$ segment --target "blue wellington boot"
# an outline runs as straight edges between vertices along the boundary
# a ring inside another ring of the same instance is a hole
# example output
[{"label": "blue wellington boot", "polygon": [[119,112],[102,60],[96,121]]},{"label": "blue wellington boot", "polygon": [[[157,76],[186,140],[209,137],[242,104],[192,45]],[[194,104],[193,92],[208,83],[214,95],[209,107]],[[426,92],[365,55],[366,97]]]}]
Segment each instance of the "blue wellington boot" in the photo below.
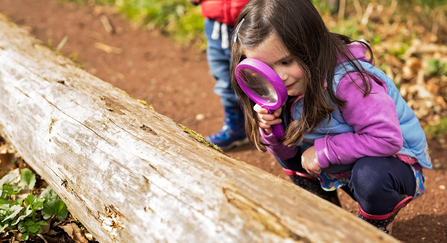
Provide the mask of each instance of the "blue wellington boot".
[{"label": "blue wellington boot", "polygon": [[238,107],[224,107],[224,113],[225,121],[223,126],[221,130],[214,134],[206,137],[206,141],[213,143],[218,146],[225,151],[230,149],[236,146],[240,146],[248,143],[248,140],[246,136],[244,125],[244,116],[242,110]]}]

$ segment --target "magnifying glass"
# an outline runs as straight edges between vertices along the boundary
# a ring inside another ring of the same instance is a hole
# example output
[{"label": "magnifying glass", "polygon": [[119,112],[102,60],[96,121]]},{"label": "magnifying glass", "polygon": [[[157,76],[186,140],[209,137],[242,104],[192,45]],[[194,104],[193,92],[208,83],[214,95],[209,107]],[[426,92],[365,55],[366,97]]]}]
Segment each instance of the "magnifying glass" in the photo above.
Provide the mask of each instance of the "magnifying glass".
[{"label": "magnifying glass", "polygon": [[[246,58],[237,65],[235,71],[235,76],[238,83],[243,92],[254,102],[267,110],[271,114],[277,109],[281,107],[286,101],[288,96],[286,87],[284,83],[277,73],[273,69],[263,62],[256,59]],[[272,133],[276,138],[281,139],[284,137],[284,129],[282,124],[272,125]]]}]

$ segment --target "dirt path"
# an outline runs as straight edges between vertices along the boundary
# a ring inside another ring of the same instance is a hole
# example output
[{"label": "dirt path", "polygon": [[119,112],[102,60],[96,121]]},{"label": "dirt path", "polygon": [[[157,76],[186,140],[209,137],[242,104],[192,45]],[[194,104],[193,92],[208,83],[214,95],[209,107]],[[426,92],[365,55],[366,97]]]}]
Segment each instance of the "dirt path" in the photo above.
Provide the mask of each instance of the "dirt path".
[{"label": "dirt path", "polygon": [[[139,30],[120,17],[105,8],[78,5],[69,3],[60,3],[56,0],[0,0],[0,11],[10,17],[13,21],[27,30],[45,43],[52,42],[55,48],[66,35],[68,40],[61,50],[65,57],[78,52],[77,61],[83,64],[88,72],[122,89],[134,97],[146,101],[154,106],[155,110],[204,135],[208,135],[220,129],[223,122],[223,111],[219,99],[212,91],[214,81],[208,70],[205,54],[175,45],[171,40],[155,31]],[[432,140],[430,144],[432,158],[437,169],[426,171],[427,183],[427,193],[421,198],[414,201],[401,211],[397,217],[393,232],[396,238],[405,242],[447,242],[447,192],[445,188],[447,184],[447,170],[446,149]],[[285,175],[270,154],[262,154],[247,145],[227,153],[282,178],[287,179]],[[340,191],[343,207],[354,214],[358,212],[356,203]],[[109,34],[100,21],[101,16],[106,16],[115,28],[115,34]],[[109,47],[101,50],[102,43]]]}]

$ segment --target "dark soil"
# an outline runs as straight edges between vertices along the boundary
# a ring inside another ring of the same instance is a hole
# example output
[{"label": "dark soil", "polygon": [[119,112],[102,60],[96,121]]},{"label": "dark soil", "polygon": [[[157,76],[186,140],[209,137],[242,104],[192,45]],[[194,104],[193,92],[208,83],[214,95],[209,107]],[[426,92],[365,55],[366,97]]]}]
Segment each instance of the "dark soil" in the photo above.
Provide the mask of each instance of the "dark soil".
[{"label": "dark soil", "polygon": [[[175,44],[167,37],[154,30],[143,30],[130,23],[110,9],[69,3],[61,3],[56,0],[0,0],[0,11],[10,17],[12,21],[24,28],[45,43],[52,42],[55,48],[66,35],[69,39],[60,51],[66,56],[78,52],[77,61],[84,65],[85,70],[125,91],[134,97],[146,101],[154,107],[157,112],[172,118],[178,122],[206,136],[220,129],[223,123],[223,110],[218,96],[213,93],[214,80],[208,70],[205,53]],[[444,139],[429,141],[434,169],[425,171],[427,191],[425,195],[411,203],[398,214],[394,225],[393,236],[404,242],[447,242],[447,193],[445,189],[447,176],[446,143]],[[282,178],[289,180],[270,154],[257,151],[249,145],[228,151],[230,155]],[[356,215],[358,211],[357,204],[343,193],[339,191],[343,208]],[[100,20],[101,16],[107,16],[116,31],[112,35],[107,32]],[[109,53],[97,48],[97,42],[116,48]]]}]

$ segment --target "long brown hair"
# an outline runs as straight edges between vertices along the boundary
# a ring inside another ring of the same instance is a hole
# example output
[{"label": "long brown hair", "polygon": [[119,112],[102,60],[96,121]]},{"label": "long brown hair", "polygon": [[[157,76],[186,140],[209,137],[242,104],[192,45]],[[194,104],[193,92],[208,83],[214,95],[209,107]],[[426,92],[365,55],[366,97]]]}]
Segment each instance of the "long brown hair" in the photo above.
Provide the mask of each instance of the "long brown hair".
[{"label": "long brown hair", "polygon": [[[279,36],[291,54],[296,60],[302,69],[305,77],[305,94],[303,100],[303,111],[300,118],[290,123],[285,132],[284,144],[293,146],[300,142],[303,136],[308,133],[312,133],[325,118],[330,117],[330,113],[338,107],[342,107],[346,101],[337,98],[333,88],[333,78],[339,55],[344,56],[354,67],[359,73],[363,68],[352,61],[353,55],[346,46],[353,42],[349,37],[329,32],[318,12],[309,0],[251,0],[244,8],[236,21],[239,24],[243,18],[243,22],[239,27],[238,32],[233,34],[236,41],[232,47],[232,85],[244,111],[245,117],[245,126],[247,135],[252,144],[259,150],[266,151],[265,147],[260,138],[257,114],[252,107],[256,104],[247,97],[238,85],[234,74],[235,66],[245,58],[244,50],[257,47],[273,33]],[[371,90],[370,79],[362,76],[363,82],[366,88],[362,90],[365,96],[369,94]],[[287,104],[291,106],[298,97],[289,97]],[[372,51],[367,44],[359,42],[368,48],[372,63],[373,57]],[[285,109],[287,117],[291,119],[290,109]],[[328,88],[324,89],[325,81]]]}]

